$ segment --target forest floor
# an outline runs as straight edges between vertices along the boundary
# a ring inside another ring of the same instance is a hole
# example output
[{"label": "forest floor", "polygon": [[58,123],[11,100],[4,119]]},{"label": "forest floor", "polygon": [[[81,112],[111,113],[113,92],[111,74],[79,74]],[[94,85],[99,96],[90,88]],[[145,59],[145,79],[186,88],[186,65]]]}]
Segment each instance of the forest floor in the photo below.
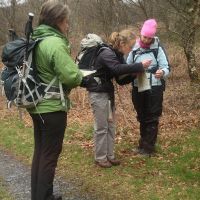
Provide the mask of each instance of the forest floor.
[{"label": "forest floor", "polygon": [[[175,199],[186,200],[198,200],[200,195],[200,165],[199,150],[200,140],[199,136],[200,130],[200,84],[191,84],[187,74],[187,70],[179,63],[182,59],[181,54],[171,54],[173,56],[173,69],[166,88],[163,105],[163,114],[160,121],[160,130],[157,147],[158,151],[158,155],[152,159],[140,157],[133,155],[132,149],[136,146],[139,136],[139,127],[136,119],[136,115],[131,102],[131,86],[119,86],[115,85],[116,91],[116,119],[117,123],[116,138],[116,156],[122,161],[122,165],[118,167],[106,170],[100,169],[94,165],[93,156],[93,115],[88,100],[86,91],[82,88],[78,88],[72,91],[71,95],[72,103],[72,107],[68,115],[68,126],[65,136],[62,155],[59,160],[58,166],[56,186],[56,191],[66,194],[66,199],[94,199],[109,200],[114,199],[121,200],[125,199],[136,200],[161,200],[171,200]],[[9,110],[6,107],[5,97],[0,96],[0,145],[1,149],[0,154],[0,192],[8,190],[8,194],[1,192],[5,196],[0,198],[6,200],[14,199],[29,200],[30,196],[30,167],[33,148],[32,125],[31,119],[27,113],[23,111],[22,120],[19,120],[18,112],[14,107]],[[16,188],[20,188],[16,194]]]}]

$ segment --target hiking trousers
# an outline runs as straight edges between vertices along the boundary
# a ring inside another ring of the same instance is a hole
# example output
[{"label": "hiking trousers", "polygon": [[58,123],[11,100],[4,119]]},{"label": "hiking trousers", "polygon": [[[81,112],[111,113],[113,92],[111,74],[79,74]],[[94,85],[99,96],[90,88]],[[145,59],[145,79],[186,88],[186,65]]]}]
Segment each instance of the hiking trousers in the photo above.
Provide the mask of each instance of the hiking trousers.
[{"label": "hiking trousers", "polygon": [[49,196],[53,195],[53,182],[55,174],[55,170],[56,168],[59,155],[61,153],[64,135],[65,130],[67,121],[67,116],[66,112],[58,111],[60,112],[45,113],[40,115],[44,119],[44,124],[38,114],[30,114],[32,118],[34,127],[34,151],[32,163],[31,174],[31,200],[47,200]]},{"label": "hiking trousers", "polygon": [[152,86],[151,90],[149,90],[142,92],[138,92],[138,88],[137,87],[133,87],[132,94],[132,101],[135,109],[137,113],[137,118],[140,124],[140,131],[139,148],[143,149],[148,153],[153,153],[155,150],[155,145],[157,138],[158,133],[159,117],[161,116],[162,112],[163,92],[163,87],[161,86]]},{"label": "hiking trousers", "polygon": [[96,161],[107,161],[107,159],[114,159],[114,149],[115,129],[115,119],[114,112],[115,114],[114,107],[114,99],[111,99],[109,93],[99,92],[100,93],[93,92],[89,92],[89,97],[91,105],[93,110],[94,120],[94,156]]}]

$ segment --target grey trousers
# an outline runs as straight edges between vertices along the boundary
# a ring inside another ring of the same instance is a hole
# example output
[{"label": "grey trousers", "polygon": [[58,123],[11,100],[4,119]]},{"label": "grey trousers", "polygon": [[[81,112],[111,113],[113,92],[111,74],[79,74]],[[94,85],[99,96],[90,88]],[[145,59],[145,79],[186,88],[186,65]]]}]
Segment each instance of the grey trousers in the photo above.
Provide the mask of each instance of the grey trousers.
[{"label": "grey trousers", "polygon": [[89,97],[91,105],[93,110],[94,118],[94,142],[95,148],[94,146],[95,160],[98,161],[105,161],[108,159],[114,159],[114,149],[115,129],[115,116],[114,106],[111,106],[111,102],[110,102],[108,93],[103,93],[89,92]]}]

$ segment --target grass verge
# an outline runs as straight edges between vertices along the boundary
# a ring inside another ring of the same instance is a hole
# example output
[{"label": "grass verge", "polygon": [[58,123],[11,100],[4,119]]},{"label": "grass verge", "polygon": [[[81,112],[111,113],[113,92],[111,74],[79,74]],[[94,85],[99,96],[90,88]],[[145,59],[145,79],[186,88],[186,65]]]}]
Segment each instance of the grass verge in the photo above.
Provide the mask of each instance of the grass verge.
[{"label": "grass verge", "polygon": [[[102,200],[109,200],[114,199],[121,200],[125,199],[134,200],[196,200],[200,198],[200,142],[200,129],[196,129],[176,138],[174,138],[170,141],[159,141],[160,146],[158,146],[159,154],[155,157],[150,158],[134,155],[131,150],[133,148],[132,144],[128,142],[125,136],[121,142],[116,145],[116,155],[123,162],[120,166],[107,169],[102,169],[94,165],[93,157],[92,136],[92,125],[85,125],[71,124],[66,131],[64,142],[63,151],[59,161],[58,169],[58,173],[67,179],[73,180],[76,176],[75,184],[82,184],[82,192],[86,191],[95,194]],[[0,127],[1,132],[0,137],[0,142],[1,148],[10,151],[23,161],[30,164],[33,150],[33,145],[32,128],[26,127],[18,120],[9,118],[0,121]],[[167,144],[168,148],[162,149]]]},{"label": "grass verge", "polygon": [[3,200],[14,200],[11,196],[7,191],[6,187],[8,187],[4,184],[4,180],[1,179],[1,176],[0,178],[0,199]]}]

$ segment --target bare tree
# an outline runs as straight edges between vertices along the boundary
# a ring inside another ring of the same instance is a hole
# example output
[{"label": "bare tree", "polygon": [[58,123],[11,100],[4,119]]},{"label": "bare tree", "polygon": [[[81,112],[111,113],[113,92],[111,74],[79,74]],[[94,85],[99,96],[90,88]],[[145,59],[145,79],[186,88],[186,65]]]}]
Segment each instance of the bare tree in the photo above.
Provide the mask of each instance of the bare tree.
[{"label": "bare tree", "polygon": [[15,29],[16,27],[16,8],[17,4],[16,0],[12,0],[8,1],[1,0],[0,3],[2,15],[5,18],[2,20],[6,20],[8,24],[9,27],[10,25],[10,28]]},{"label": "bare tree", "polygon": [[141,16],[141,18],[145,18],[146,19],[155,15],[154,14],[156,8],[154,2],[155,1],[149,0],[127,0],[126,2],[131,6],[133,7],[135,12],[136,12],[138,16]]},{"label": "bare tree", "polygon": [[188,73],[191,80],[195,82],[200,82],[200,70],[198,66],[196,61],[195,54],[196,35],[200,27],[200,0],[128,0],[126,1],[136,9],[134,10],[140,10],[143,14],[143,18],[147,18],[156,17],[160,22],[164,23],[166,28],[169,32],[167,33],[172,33],[177,36],[178,36],[179,42],[183,49],[187,60],[188,65]]},{"label": "bare tree", "polygon": [[[200,0],[168,0],[166,1],[165,2],[165,7],[160,6],[160,11],[161,9],[164,15],[165,13],[165,18],[167,23],[168,29],[170,32],[178,36],[181,45],[184,50],[185,55],[187,60],[188,72],[190,78],[192,82],[200,82],[200,69],[197,65],[195,54],[196,39],[195,39],[198,31],[200,27]],[[156,5],[163,5],[164,0],[158,0]],[[163,12],[168,6],[168,12]]]},{"label": "bare tree", "polygon": [[2,34],[4,39],[8,39],[8,37],[6,37],[7,33],[8,33],[8,29],[11,29],[16,30],[17,27],[16,18],[17,1],[16,0],[4,1],[6,0],[1,0],[0,3],[1,10],[0,8],[1,14],[2,24],[4,25],[2,29],[2,33],[0,34]]},{"label": "bare tree", "polygon": [[119,30],[123,23],[123,25],[127,25],[128,17],[131,13],[129,14],[126,10],[127,5],[121,0],[81,0],[83,1],[76,0],[72,1],[69,1],[71,10],[72,10],[72,30],[80,31],[84,33],[83,34],[90,32],[95,32],[107,36],[114,30]]},{"label": "bare tree", "polygon": [[[183,47],[188,64],[188,72],[191,80],[199,82],[200,78],[200,70],[197,64],[195,54],[195,47],[197,35],[200,25],[200,0],[61,0],[69,5],[71,10],[71,31],[69,35],[72,40],[73,44],[77,44],[86,33],[93,32],[107,38],[111,32],[119,30],[130,25],[131,26],[141,25],[141,22],[148,18],[154,17],[163,25],[164,23],[166,30],[162,29],[162,32],[167,31],[167,35],[176,35],[180,45]],[[42,3],[47,0],[25,0],[19,3],[19,0],[0,0],[0,15],[1,19],[0,24],[1,31],[0,32],[0,41],[2,45],[6,40],[5,34],[6,36],[8,28],[14,28],[19,35],[24,35],[24,26],[28,12],[32,12],[36,15],[34,19],[35,27],[38,20],[39,13]]]}]

